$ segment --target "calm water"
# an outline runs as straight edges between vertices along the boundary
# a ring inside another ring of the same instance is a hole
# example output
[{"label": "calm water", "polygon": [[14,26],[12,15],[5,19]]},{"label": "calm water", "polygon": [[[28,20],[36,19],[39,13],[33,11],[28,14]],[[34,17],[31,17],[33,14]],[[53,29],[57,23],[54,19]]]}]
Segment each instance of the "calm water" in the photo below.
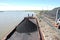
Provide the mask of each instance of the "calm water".
[{"label": "calm water", "polygon": [[31,17],[31,15],[36,13],[32,12],[4,12],[0,12],[0,38],[1,40],[4,36],[5,38],[5,35],[13,29],[15,28],[15,26],[21,22],[25,16],[28,16],[28,13],[29,13]]}]

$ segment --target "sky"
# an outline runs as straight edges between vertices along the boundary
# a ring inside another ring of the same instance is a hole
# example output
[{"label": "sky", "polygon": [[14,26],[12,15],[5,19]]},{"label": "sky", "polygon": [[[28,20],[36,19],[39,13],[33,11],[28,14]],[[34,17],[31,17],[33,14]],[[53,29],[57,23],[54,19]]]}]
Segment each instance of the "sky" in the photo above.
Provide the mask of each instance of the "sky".
[{"label": "sky", "polygon": [[56,7],[60,7],[60,0],[0,0],[0,10],[50,10]]}]

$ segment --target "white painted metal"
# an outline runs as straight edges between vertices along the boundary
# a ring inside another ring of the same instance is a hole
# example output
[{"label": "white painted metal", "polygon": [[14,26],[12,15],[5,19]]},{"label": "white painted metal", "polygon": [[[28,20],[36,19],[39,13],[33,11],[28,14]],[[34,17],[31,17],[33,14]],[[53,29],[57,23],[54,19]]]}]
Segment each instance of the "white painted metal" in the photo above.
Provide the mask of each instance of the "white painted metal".
[{"label": "white painted metal", "polygon": [[56,17],[55,21],[57,22],[57,21],[58,17],[57,19],[58,13],[59,8],[58,10],[57,8]]}]

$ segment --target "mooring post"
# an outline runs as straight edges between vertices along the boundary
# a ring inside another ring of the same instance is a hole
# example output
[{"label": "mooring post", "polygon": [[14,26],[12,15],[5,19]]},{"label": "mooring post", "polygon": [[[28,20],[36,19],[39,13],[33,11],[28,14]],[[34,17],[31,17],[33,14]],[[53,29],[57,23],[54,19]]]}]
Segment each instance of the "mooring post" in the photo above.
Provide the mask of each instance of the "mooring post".
[{"label": "mooring post", "polygon": [[29,18],[29,13],[28,16]]},{"label": "mooring post", "polygon": [[32,16],[33,18],[33,13]]}]

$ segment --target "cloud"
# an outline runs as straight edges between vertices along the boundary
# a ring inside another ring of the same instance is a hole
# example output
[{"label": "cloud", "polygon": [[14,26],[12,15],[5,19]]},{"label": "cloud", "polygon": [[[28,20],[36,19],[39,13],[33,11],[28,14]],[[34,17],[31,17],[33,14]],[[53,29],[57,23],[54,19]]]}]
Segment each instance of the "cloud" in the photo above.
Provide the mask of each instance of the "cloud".
[{"label": "cloud", "polygon": [[19,6],[7,4],[8,3],[0,3],[0,10],[4,11],[7,10],[50,10],[54,8],[54,6],[20,6],[19,4]]},{"label": "cloud", "polygon": [[21,6],[0,6],[0,10],[50,10],[54,7],[35,7],[23,6],[25,7]]},{"label": "cloud", "polygon": [[10,4],[4,3],[0,3],[0,6],[6,6]]}]

